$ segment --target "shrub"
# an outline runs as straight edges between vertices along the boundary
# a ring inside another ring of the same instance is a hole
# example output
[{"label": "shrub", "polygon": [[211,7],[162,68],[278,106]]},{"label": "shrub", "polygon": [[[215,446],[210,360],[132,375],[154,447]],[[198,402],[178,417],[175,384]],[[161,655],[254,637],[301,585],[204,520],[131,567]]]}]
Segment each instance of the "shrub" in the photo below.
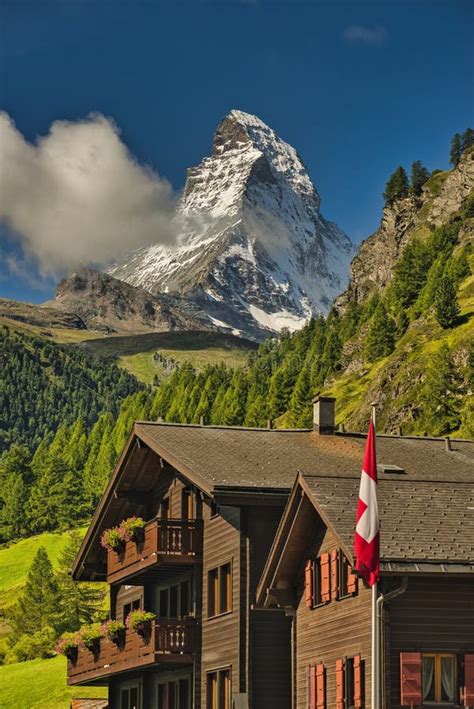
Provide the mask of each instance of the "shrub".
[{"label": "shrub", "polygon": [[126,624],[129,629],[134,632],[143,633],[150,625],[152,621],[156,619],[156,614],[142,610],[137,609],[130,612],[126,620]]},{"label": "shrub", "polygon": [[101,546],[106,549],[110,551],[120,551],[123,547],[124,542],[118,528],[111,528],[104,531],[101,537]]},{"label": "shrub", "polygon": [[139,517],[134,516],[122,521],[118,529],[121,538],[124,542],[129,541],[136,541],[140,539],[142,534],[145,527],[145,521]]},{"label": "shrub", "polygon": [[103,635],[111,640],[116,643],[122,642],[126,631],[126,627],[124,623],[120,621],[116,620],[108,620],[102,624],[101,628]]},{"label": "shrub", "polygon": [[100,625],[97,623],[89,626],[85,626],[79,631],[81,644],[86,648],[92,651],[96,650],[100,641],[103,637],[103,633]]},{"label": "shrub", "polygon": [[41,630],[36,632],[31,635],[24,635],[20,638],[6,655],[5,662],[8,664],[30,660],[37,658],[49,658],[53,656],[54,652],[54,641],[55,635],[54,630],[50,627],[46,627]]}]

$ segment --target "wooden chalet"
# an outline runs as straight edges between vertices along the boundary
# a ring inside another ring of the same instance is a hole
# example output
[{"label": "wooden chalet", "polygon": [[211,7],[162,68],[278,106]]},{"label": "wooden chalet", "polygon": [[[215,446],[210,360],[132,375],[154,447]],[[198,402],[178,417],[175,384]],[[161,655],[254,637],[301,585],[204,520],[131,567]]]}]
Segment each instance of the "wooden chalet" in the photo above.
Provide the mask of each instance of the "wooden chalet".
[{"label": "wooden chalet", "polygon": [[[378,438],[379,508],[381,527],[381,578],[378,610],[381,633],[381,708],[474,706],[474,442]],[[317,465],[299,473],[286,507],[256,594],[260,607],[283,609],[292,620],[292,706],[298,709],[346,709],[370,707],[371,685],[371,591],[353,571],[353,537],[360,478],[361,444],[349,435],[337,441],[340,453],[347,457],[344,465],[326,467]]]},{"label": "wooden chalet", "polygon": [[[73,565],[74,579],[110,583],[111,618],[124,619],[134,607],[153,612],[158,616],[145,637],[128,629],[120,647],[103,638],[96,653],[80,648],[76,659],[68,662],[68,682],[75,685],[108,684],[110,706],[121,709],[283,709],[310,706],[309,679],[323,668],[326,709],[335,709],[335,663],[342,660],[346,678],[352,666],[354,677],[362,677],[354,658],[359,658],[366,693],[370,684],[370,605],[366,589],[352,574],[350,530],[355,516],[355,501],[341,496],[346,483],[357,486],[365,440],[363,435],[334,433],[334,400],[320,399],[315,404],[315,429],[293,431],[136,422]],[[450,632],[456,639],[456,684],[462,679],[464,656],[474,649],[472,565],[461,559],[468,532],[460,532],[455,543],[451,517],[446,520],[438,497],[440,528],[446,529],[452,546],[429,542],[444,558],[439,563],[427,557],[428,570],[419,565],[423,558],[405,559],[404,538],[384,569],[388,591],[410,578],[404,594],[384,605],[385,618],[390,609],[391,625],[384,642],[404,639],[398,625],[412,624],[412,639],[399,652],[427,652],[431,646],[436,667],[439,653],[453,654]],[[463,516],[458,530],[470,530],[473,560],[474,527],[472,522],[473,444],[456,442],[448,452],[444,441],[378,436],[379,460],[402,467],[405,473],[393,474],[392,488],[405,475],[407,490],[415,470],[420,487],[411,491],[428,520],[433,490],[446,484],[448,470],[458,479],[464,476]],[[121,554],[103,549],[99,540],[104,531],[134,514],[147,520],[142,540],[128,541]],[[324,476],[327,508],[332,499],[331,518],[317,511],[321,503],[310,476]],[[427,623],[415,620],[429,608],[434,630],[419,648],[413,638]],[[313,563],[310,608],[304,584],[308,559]],[[334,585],[336,563],[340,566],[337,586],[320,586],[328,573]],[[448,621],[436,617],[446,601],[451,608]],[[387,675],[387,693],[398,670],[394,658],[391,676]],[[328,551],[333,567],[318,560]],[[443,643],[435,642],[438,627],[442,627]],[[433,601],[423,595],[437,588]],[[418,544],[427,542],[425,531]],[[347,702],[336,707],[358,706]],[[401,616],[391,615],[399,606]]]}]

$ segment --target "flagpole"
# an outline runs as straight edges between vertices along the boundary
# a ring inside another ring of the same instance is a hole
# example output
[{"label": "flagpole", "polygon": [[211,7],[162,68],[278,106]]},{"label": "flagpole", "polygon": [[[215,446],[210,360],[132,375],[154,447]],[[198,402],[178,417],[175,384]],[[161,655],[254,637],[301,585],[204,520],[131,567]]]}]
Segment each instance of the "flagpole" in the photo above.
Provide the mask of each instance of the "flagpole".
[{"label": "flagpole", "polygon": [[[378,594],[377,583],[372,585],[371,606],[371,644],[372,666],[371,699],[371,709],[379,709],[379,659],[377,609],[377,596]],[[371,417],[374,429],[374,437],[376,434],[376,403],[371,403]]]}]

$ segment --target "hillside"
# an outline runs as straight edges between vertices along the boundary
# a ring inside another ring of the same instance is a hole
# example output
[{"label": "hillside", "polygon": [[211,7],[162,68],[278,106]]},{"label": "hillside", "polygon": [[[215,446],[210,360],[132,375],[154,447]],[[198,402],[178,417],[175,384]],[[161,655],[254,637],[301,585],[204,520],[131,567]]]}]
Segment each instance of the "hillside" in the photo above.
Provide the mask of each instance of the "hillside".
[{"label": "hillside", "polygon": [[151,384],[166,378],[176,365],[188,362],[198,370],[209,364],[223,363],[232,368],[243,366],[249,353],[257,348],[256,343],[238,337],[217,332],[212,333],[204,331],[189,331],[176,333],[154,333],[125,336],[117,336],[83,341],[78,345],[79,349],[101,357],[115,359],[118,364],[144,383]]},{"label": "hillside", "polygon": [[36,447],[46,435],[54,433],[60,424],[69,424],[81,416],[87,426],[92,426],[102,412],[108,411],[116,416],[121,400],[142,388],[139,382],[112,362],[94,357],[77,349],[69,348],[28,333],[16,331],[4,326],[0,328],[0,408],[3,413],[0,429],[0,452],[4,451],[13,443],[23,443],[32,449]]},{"label": "hillside", "polygon": [[0,666],[0,709],[69,709],[71,698],[107,698],[107,687],[68,687],[66,683],[66,659],[62,656],[57,656],[51,659],[37,659],[5,666]]}]

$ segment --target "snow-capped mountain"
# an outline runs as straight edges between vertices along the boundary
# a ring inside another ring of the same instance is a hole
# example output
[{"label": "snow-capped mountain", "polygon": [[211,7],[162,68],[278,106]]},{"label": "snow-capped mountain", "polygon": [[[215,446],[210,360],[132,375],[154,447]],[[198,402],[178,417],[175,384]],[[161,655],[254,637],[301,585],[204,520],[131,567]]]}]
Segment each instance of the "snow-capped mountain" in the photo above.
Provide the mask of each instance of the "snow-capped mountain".
[{"label": "snow-capped mountain", "polygon": [[121,262],[113,264],[107,271],[111,275],[153,293],[175,294],[182,300],[188,300],[208,314],[210,321],[221,328],[260,338],[265,332],[300,328],[310,315],[327,312],[334,298],[347,287],[349,263],[354,254],[354,247],[347,235],[320,214],[320,198],[296,150],[278,137],[273,130],[255,116],[234,110],[219,125],[214,137],[211,157],[204,158],[199,166],[188,170],[186,183],[174,220],[178,238],[176,246],[153,245],[136,250]]}]

